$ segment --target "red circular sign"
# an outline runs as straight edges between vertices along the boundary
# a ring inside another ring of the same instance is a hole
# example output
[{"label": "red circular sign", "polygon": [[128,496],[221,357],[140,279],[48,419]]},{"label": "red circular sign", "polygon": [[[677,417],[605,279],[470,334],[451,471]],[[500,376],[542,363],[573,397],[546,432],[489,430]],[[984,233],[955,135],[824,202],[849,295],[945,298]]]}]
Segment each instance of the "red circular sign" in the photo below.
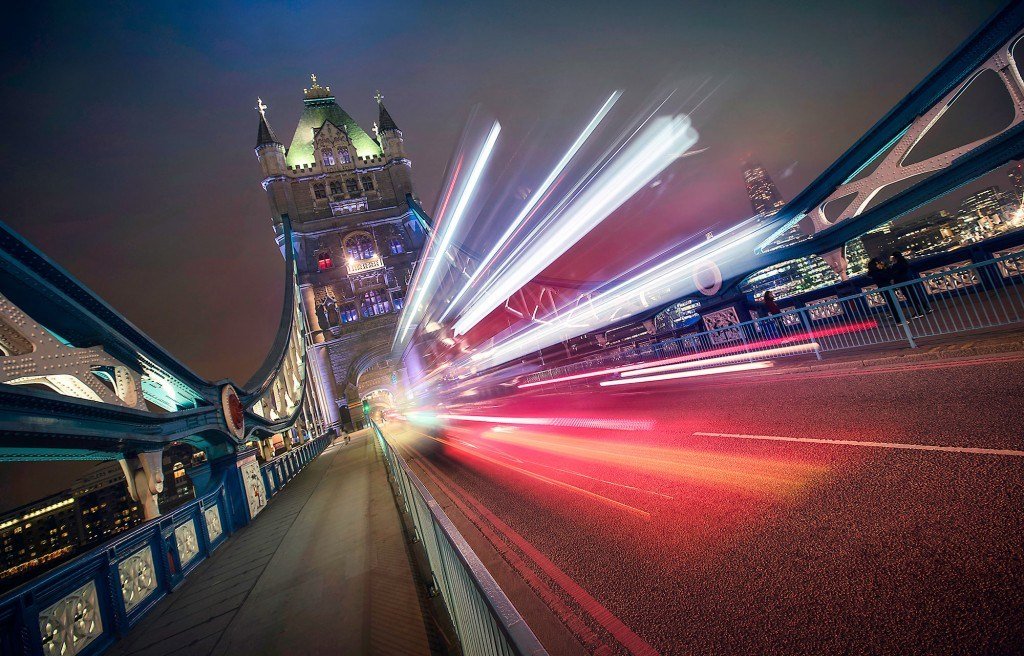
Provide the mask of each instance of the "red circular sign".
[{"label": "red circular sign", "polygon": [[232,393],[228,399],[229,418],[233,427],[237,430],[244,428],[244,421],[243,408],[240,400],[236,394]]},{"label": "red circular sign", "polygon": [[244,409],[235,389],[230,385],[225,385],[222,389],[221,399],[226,423],[228,428],[231,433],[240,439],[244,436],[245,419],[244,416]]}]

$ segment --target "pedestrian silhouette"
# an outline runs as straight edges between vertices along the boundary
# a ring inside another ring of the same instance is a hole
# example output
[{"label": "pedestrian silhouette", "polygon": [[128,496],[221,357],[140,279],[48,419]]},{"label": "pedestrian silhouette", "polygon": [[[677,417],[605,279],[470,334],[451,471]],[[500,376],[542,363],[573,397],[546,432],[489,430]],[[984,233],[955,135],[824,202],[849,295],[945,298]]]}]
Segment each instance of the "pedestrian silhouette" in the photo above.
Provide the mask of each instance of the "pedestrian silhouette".
[{"label": "pedestrian silhouette", "polygon": [[776,301],[772,291],[768,290],[764,294],[762,298],[761,306],[768,318],[761,321],[761,328],[766,337],[773,339],[780,337],[780,329],[778,321],[774,316],[781,314],[781,310]]},{"label": "pedestrian silhouette", "polygon": [[911,317],[916,318],[932,312],[927,294],[923,289],[921,284],[916,283],[917,278],[908,259],[899,251],[894,251],[891,256],[891,269],[893,282],[897,284],[904,283],[911,283],[902,288],[910,302],[913,312]]},{"label": "pedestrian silhouette", "polygon": [[896,296],[892,290],[884,289],[892,285],[892,272],[880,258],[872,258],[868,263],[868,275],[879,289],[879,292],[884,298],[890,313],[894,320],[901,323],[899,320],[900,313],[896,304]]}]

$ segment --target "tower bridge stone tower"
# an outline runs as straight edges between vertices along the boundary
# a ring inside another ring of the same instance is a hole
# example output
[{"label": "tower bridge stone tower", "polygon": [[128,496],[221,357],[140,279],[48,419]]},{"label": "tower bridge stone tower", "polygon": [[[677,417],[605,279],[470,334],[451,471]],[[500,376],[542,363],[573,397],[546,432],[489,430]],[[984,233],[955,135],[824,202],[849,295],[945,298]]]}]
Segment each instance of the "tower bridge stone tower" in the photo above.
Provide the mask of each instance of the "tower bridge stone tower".
[{"label": "tower bridge stone tower", "polygon": [[[391,344],[413,271],[426,236],[407,199],[414,196],[410,161],[406,156],[403,134],[385,107],[381,93],[376,94],[379,116],[370,135],[336,102],[335,96],[312,75],[310,88],[304,89],[303,111],[289,146],[278,139],[266,116],[267,107],[258,99],[259,127],[255,152],[261,164],[277,242],[283,247],[282,215],[290,216],[302,303],[310,337],[306,352],[317,394],[333,425],[362,424],[361,397],[381,388],[381,379],[392,385],[402,376],[389,359]],[[370,369],[373,389],[361,389],[360,376]]]}]

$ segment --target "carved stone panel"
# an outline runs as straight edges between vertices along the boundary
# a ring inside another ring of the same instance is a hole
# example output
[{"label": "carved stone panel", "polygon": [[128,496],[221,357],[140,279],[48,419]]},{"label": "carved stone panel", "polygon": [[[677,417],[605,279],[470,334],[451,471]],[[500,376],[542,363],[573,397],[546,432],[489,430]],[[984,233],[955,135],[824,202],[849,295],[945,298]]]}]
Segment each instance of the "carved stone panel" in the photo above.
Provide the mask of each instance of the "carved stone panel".
[{"label": "carved stone panel", "polygon": [[194,559],[199,553],[199,544],[196,532],[196,528],[194,520],[190,520],[175,528],[174,533],[181,567],[184,567]]},{"label": "carved stone panel", "polygon": [[158,584],[151,547],[147,545],[118,564],[118,569],[122,595],[126,610],[130,611],[141,603],[155,591]]},{"label": "carved stone panel", "polygon": [[99,636],[103,634],[103,627],[95,582],[90,581],[77,590],[41,612],[38,617],[42,643],[42,653],[48,656],[73,656],[80,653]]}]

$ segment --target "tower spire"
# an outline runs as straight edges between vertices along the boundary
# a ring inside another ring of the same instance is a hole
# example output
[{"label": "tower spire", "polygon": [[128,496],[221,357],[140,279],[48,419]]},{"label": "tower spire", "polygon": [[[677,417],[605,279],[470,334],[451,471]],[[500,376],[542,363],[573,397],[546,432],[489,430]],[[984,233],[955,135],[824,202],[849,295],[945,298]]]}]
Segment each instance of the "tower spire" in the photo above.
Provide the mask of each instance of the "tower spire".
[{"label": "tower spire", "polygon": [[256,109],[260,115],[260,119],[257,142],[257,147],[267,144],[280,144],[266,117],[265,113],[268,107],[258,96]]},{"label": "tower spire", "polygon": [[383,102],[384,95],[378,89],[374,97],[379,106],[379,118],[376,125],[378,133],[385,132],[390,130],[401,132],[388,112]]}]

